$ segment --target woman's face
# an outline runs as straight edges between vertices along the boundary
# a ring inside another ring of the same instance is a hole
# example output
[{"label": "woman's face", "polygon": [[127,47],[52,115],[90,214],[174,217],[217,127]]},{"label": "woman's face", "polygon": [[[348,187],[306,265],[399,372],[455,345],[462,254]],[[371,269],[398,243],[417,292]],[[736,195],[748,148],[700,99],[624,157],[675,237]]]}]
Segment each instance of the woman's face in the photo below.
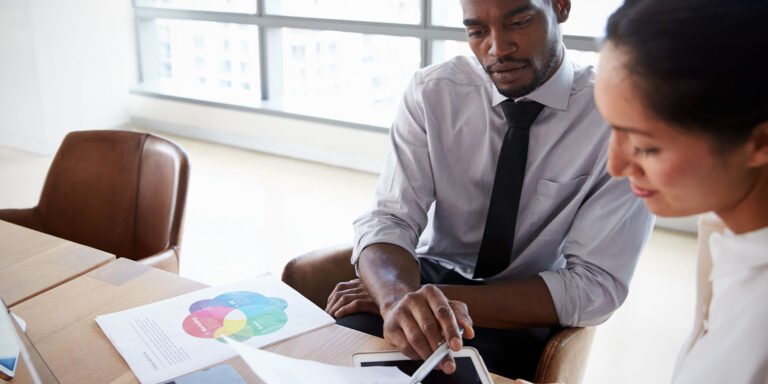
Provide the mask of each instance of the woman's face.
[{"label": "woman's face", "polygon": [[719,214],[736,208],[754,186],[755,180],[754,172],[747,167],[746,151],[736,148],[723,153],[717,152],[713,139],[703,134],[692,133],[671,125],[657,117],[646,108],[635,85],[636,79],[624,68],[628,55],[624,50],[609,43],[603,48],[595,89],[597,107],[612,128],[609,149],[608,171],[615,177],[627,177],[635,194],[642,199],[652,212],[661,216],[682,216],[714,211]]}]

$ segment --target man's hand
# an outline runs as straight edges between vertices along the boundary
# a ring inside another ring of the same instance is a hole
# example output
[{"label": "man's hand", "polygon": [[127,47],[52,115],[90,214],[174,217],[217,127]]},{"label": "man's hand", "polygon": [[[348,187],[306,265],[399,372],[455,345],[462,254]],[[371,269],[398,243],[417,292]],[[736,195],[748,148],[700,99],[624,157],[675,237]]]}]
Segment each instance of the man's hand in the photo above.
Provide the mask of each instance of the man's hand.
[{"label": "man's hand", "polygon": [[[463,302],[447,299],[440,289],[433,285],[424,285],[415,292],[407,293],[398,301],[389,307],[382,310],[382,314],[384,321],[384,338],[396,347],[404,354],[414,360],[423,360],[429,357],[441,341],[447,340],[450,348],[454,351],[460,350],[463,344],[459,329],[464,329],[464,337],[470,339],[474,338],[474,331],[467,307]],[[457,367],[450,354],[440,365],[443,371],[448,374],[453,373]]]},{"label": "man's hand", "polygon": [[367,312],[380,315],[379,306],[375,303],[360,279],[354,279],[349,281],[337,284],[329,297],[325,311],[335,318],[343,317],[352,314],[362,312]]},{"label": "man's hand", "polygon": [[[377,305],[384,321],[383,332],[385,339],[411,359],[426,359],[438,346],[441,341],[446,340],[451,350],[458,351],[463,345],[459,329],[464,329],[464,338],[474,338],[473,322],[469,315],[467,305],[459,301],[449,301],[440,289],[433,285],[420,286],[420,275],[418,262],[410,253],[400,246],[384,243],[368,245],[361,253],[358,262],[358,268],[367,293]],[[454,373],[456,365],[450,354],[442,363],[441,368],[446,373]]]}]

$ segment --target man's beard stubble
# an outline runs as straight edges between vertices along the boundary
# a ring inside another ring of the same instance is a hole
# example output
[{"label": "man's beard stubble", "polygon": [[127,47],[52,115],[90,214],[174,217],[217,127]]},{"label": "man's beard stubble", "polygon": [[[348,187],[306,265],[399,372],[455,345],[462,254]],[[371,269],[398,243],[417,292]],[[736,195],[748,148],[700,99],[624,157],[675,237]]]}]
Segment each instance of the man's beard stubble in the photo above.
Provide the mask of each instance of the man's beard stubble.
[{"label": "man's beard stubble", "polygon": [[[555,43],[549,45],[547,52],[547,60],[544,66],[535,71],[532,81],[528,84],[516,89],[503,89],[499,87],[494,83],[499,93],[508,98],[513,99],[524,96],[532,92],[544,83],[548,78],[560,59],[559,50],[562,45]],[[492,72],[490,68],[497,64],[501,64],[509,61],[523,63],[532,68],[530,59],[516,59],[510,55],[498,59],[492,64],[484,66],[484,69],[492,80]]]}]

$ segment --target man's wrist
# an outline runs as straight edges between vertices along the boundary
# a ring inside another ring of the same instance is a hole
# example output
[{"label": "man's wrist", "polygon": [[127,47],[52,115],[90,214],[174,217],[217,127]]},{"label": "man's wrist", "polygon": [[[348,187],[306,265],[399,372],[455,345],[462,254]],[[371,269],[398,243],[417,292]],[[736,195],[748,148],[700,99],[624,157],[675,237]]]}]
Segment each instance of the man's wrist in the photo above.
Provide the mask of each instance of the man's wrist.
[{"label": "man's wrist", "polygon": [[394,289],[382,299],[379,305],[380,310],[383,317],[393,308],[400,302],[405,295],[413,291],[414,291],[403,286],[398,289]]},{"label": "man's wrist", "polygon": [[394,297],[390,299],[389,299],[385,302],[379,305],[380,311],[382,318],[386,318],[387,315],[394,306],[396,306],[399,301],[400,301],[401,297]]}]

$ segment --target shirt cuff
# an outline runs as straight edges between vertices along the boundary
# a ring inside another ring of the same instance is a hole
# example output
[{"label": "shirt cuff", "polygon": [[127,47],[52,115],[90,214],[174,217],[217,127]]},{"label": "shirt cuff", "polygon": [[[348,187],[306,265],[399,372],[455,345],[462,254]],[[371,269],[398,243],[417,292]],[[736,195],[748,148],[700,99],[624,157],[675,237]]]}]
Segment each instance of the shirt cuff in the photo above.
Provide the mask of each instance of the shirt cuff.
[{"label": "shirt cuff", "polygon": [[583,316],[583,305],[579,302],[580,298],[579,289],[575,287],[567,288],[567,278],[561,274],[568,272],[561,270],[557,271],[544,271],[538,274],[545,282],[552,297],[553,301],[559,321],[562,326],[575,327],[581,327],[597,325],[603,322],[609,318],[613,311],[607,311],[610,313],[594,318],[587,318]]}]

